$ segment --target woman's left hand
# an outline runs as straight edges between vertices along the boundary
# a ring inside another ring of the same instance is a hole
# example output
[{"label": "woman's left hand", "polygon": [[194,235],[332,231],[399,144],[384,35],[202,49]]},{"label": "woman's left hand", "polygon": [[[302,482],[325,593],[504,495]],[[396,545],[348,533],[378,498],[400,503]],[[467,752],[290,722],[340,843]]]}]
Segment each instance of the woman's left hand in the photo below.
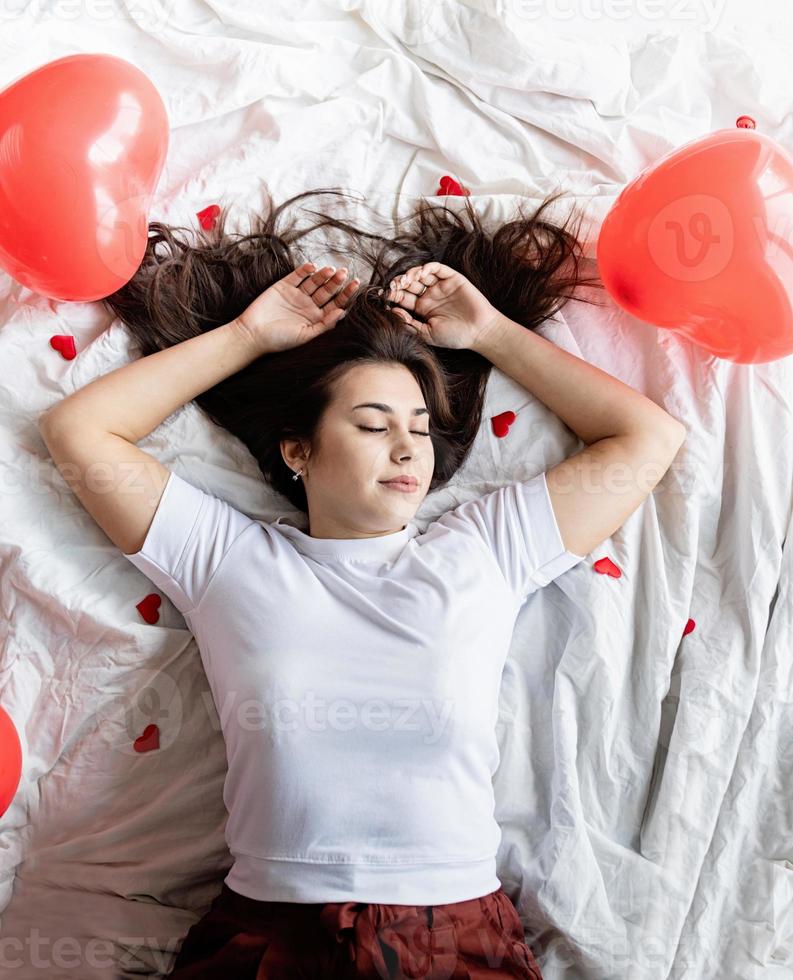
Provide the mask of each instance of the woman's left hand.
[{"label": "woman's left hand", "polygon": [[[475,350],[484,337],[498,324],[501,314],[462,273],[437,261],[412,267],[403,275],[392,281],[391,288],[385,292],[386,298],[397,304],[392,310],[418,335],[434,346],[458,349],[467,348]],[[423,318],[424,323],[411,314],[415,313]]]}]

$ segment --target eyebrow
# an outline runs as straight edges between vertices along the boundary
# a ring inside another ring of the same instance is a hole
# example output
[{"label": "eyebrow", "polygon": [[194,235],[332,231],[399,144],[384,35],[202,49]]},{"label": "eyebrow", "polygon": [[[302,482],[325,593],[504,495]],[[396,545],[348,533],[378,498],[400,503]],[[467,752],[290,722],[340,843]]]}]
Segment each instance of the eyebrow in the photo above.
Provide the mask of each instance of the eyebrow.
[{"label": "eyebrow", "polygon": [[[360,408],[374,408],[389,414],[393,414],[393,410],[391,406],[381,403],[365,403],[354,406],[353,410]],[[412,415],[416,416],[429,413],[428,408],[416,408],[412,410]]]}]

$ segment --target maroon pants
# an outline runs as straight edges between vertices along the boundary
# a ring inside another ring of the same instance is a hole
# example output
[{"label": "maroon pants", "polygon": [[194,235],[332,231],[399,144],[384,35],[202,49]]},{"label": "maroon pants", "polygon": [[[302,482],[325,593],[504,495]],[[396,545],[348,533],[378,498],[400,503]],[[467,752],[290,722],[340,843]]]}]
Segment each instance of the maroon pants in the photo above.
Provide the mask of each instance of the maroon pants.
[{"label": "maroon pants", "polygon": [[169,977],[179,980],[216,977],[222,980],[345,980],[349,978],[380,980],[499,980],[506,977],[542,980],[540,969],[526,943],[517,910],[501,888],[480,898],[455,903],[427,906],[352,902],[328,903],[299,903],[256,901],[233,891],[225,883],[206,914],[188,932]]}]

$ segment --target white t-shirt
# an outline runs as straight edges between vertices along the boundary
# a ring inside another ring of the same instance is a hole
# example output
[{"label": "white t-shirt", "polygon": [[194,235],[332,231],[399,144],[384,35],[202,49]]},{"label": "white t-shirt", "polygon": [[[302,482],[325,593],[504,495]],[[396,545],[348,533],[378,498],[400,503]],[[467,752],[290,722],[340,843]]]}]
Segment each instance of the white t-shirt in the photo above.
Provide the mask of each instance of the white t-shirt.
[{"label": "white t-shirt", "polygon": [[319,903],[350,900],[379,903],[442,904],[480,897],[500,887],[495,860],[502,832],[494,816],[493,774],[500,763],[496,731],[500,681],[518,610],[529,595],[584,559],[564,549],[542,472],[526,482],[514,482],[445,513],[421,534],[412,522],[399,532],[366,539],[325,539],[308,536],[306,515],[262,524],[171,473],[141,551],[125,556],[173,601],[195,637],[221,722],[229,761],[223,797],[229,814],[225,837],[235,862],[224,881],[232,890],[258,900]]}]

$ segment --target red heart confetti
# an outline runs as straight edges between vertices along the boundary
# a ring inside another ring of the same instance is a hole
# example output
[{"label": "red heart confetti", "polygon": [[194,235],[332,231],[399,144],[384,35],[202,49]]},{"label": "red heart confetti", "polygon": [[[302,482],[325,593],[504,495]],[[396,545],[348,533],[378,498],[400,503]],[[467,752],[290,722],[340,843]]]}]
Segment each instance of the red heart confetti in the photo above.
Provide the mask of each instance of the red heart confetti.
[{"label": "red heart confetti", "polygon": [[212,204],[196,213],[202,228],[206,230],[210,230],[215,226],[215,221],[221,210],[217,204]]},{"label": "red heart confetti", "polygon": [[620,578],[622,574],[618,566],[613,563],[607,556],[596,561],[593,566],[594,570],[600,574],[605,574],[615,578]]},{"label": "red heart confetti", "polygon": [[55,335],[50,338],[50,346],[55,350],[61,353],[62,357],[67,360],[73,359],[76,355],[75,338],[70,335]]},{"label": "red heart confetti", "polygon": [[140,602],[136,606],[142,617],[147,623],[152,624],[158,622],[159,618],[158,610],[161,604],[161,596],[155,593],[150,593]]},{"label": "red heart confetti", "polygon": [[470,190],[459,183],[448,175],[444,175],[440,180],[439,187],[436,194],[441,195],[466,196],[470,195]]},{"label": "red heart confetti", "polygon": [[491,424],[493,433],[499,438],[503,438],[508,434],[510,426],[516,419],[516,414],[510,410],[491,417]]},{"label": "red heart confetti", "polygon": [[160,745],[159,740],[159,727],[155,724],[148,724],[144,730],[143,734],[134,741],[133,746],[135,751],[141,753],[159,749]]},{"label": "red heart confetti", "polygon": [[696,624],[693,619],[689,618],[687,622],[683,632],[683,636],[687,635],[695,629]]}]

